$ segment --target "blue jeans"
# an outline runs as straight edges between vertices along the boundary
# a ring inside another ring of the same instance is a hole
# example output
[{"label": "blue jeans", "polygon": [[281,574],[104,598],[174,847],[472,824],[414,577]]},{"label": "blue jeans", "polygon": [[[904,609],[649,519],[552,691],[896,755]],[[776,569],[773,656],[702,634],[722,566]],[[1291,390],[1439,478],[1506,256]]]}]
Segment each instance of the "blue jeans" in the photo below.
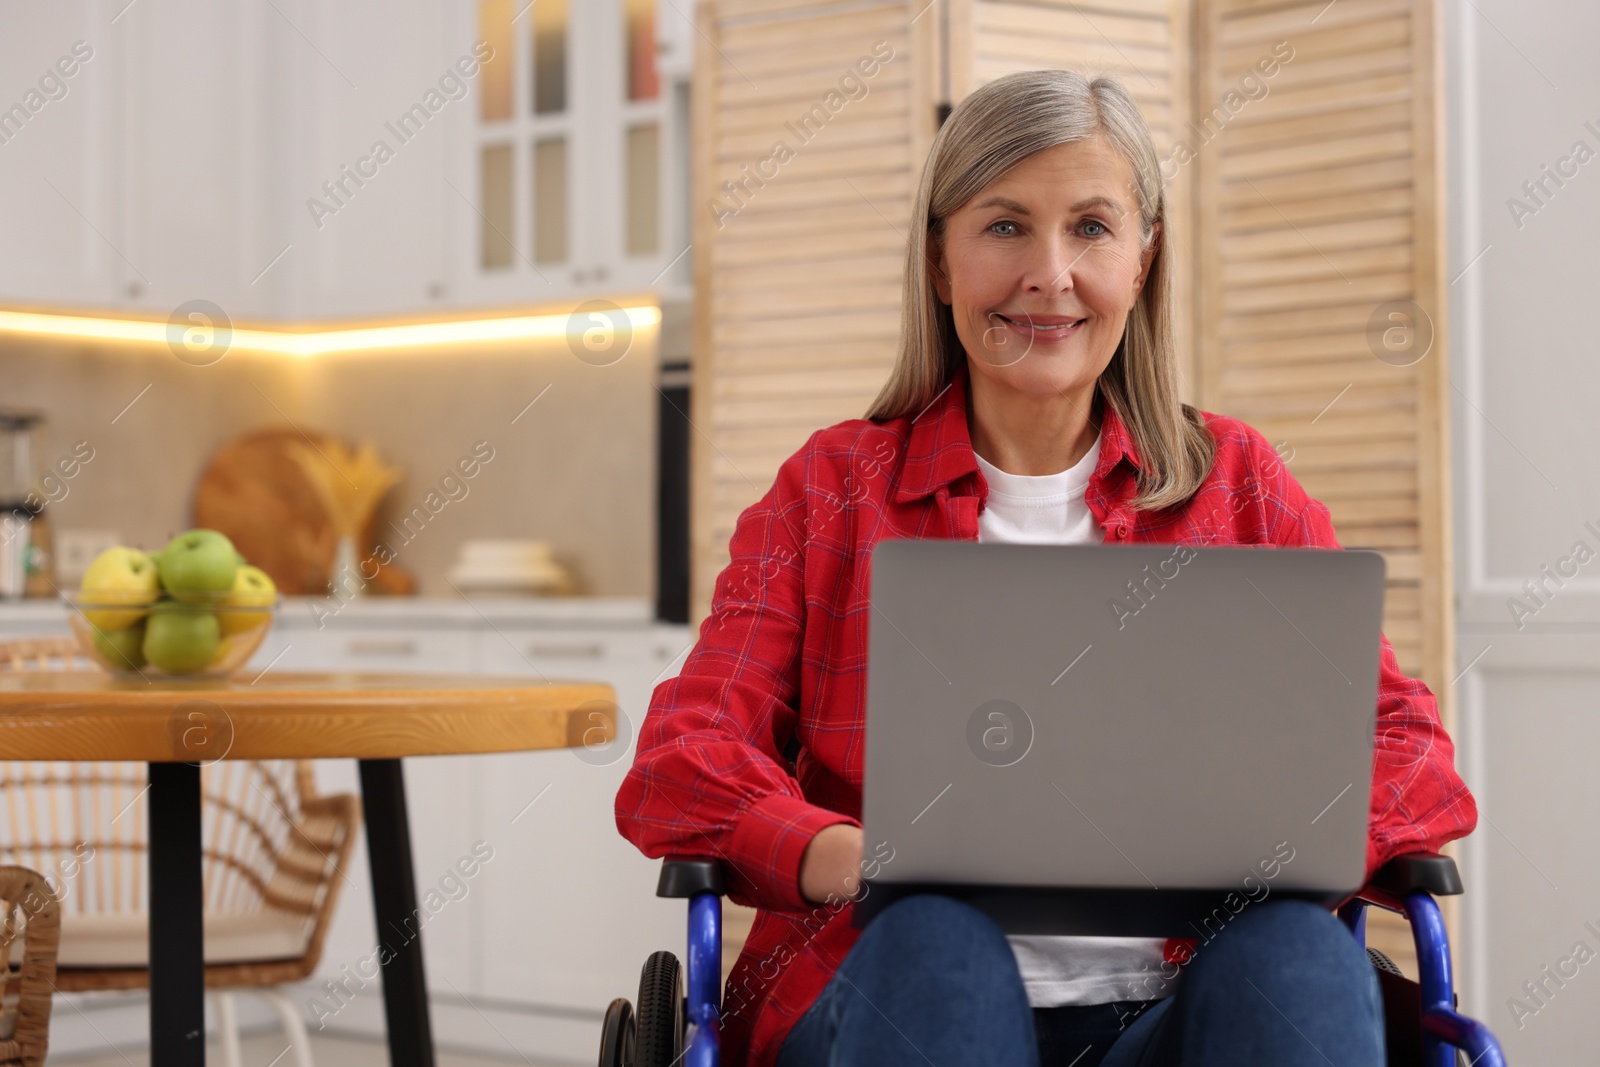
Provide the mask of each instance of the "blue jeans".
[{"label": "blue jeans", "polygon": [[1366,955],[1343,925],[1327,911],[1306,902],[1278,901],[1249,904],[1185,964],[1175,994],[1157,1001],[1031,1009],[1010,945],[994,922],[975,908],[950,898],[918,894],[891,904],[868,926],[810,1009],[796,1022],[780,1050],[777,1067],[884,1067],[888,1065],[1016,1067],[1214,1067],[1384,1067],[1383,1018],[1378,982]]}]

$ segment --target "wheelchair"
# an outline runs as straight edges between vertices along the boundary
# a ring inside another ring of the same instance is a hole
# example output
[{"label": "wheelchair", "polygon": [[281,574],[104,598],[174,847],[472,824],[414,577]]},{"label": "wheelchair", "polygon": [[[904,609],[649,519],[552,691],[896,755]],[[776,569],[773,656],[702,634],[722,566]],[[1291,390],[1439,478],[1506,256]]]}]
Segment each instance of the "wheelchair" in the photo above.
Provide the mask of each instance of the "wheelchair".
[{"label": "wheelchair", "polygon": [[[1486,1026],[1458,1013],[1447,934],[1435,897],[1462,893],[1461,881],[1454,860],[1437,854],[1419,853],[1398,856],[1381,868],[1365,888],[1338,909],[1338,915],[1363,947],[1368,905],[1401,913],[1410,922],[1419,962],[1419,980],[1411,983],[1383,953],[1366,948],[1379,977],[1384,1003],[1388,1067],[1504,1067],[1505,1061],[1498,1042]],[[686,969],[671,951],[653,952],[644,965],[636,1004],[622,997],[612,1001],[605,1015],[599,1054],[600,1067],[718,1067],[721,988],[721,897],[726,893],[722,871],[714,859],[669,856],[663,863],[656,895],[689,900]]]}]

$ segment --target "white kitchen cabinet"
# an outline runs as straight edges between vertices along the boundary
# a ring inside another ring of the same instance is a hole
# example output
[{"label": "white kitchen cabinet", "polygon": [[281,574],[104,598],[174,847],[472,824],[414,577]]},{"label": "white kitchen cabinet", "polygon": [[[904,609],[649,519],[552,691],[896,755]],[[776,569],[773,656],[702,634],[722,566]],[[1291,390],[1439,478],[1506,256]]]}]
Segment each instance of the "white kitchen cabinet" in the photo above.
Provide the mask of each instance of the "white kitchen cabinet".
[{"label": "white kitchen cabinet", "polygon": [[70,635],[71,631],[67,619],[67,613],[61,604],[55,600],[35,599],[0,603],[0,641],[45,636]]},{"label": "white kitchen cabinet", "polygon": [[[286,135],[295,138],[281,203],[293,205],[282,244],[294,246],[285,261],[292,313],[317,318],[414,313],[420,308],[507,307],[653,289],[682,293],[689,285],[688,172],[688,76],[694,31],[683,12],[654,0],[459,0],[447,3],[413,0],[402,17],[364,5],[307,6],[300,12],[308,37],[332,44],[325,58],[306,48],[284,50],[294,113],[309,117]],[[352,93],[333,63],[361,88]]]},{"label": "white kitchen cabinet", "polygon": [[445,161],[450,184],[464,193],[446,201],[453,292],[460,302],[492,305],[688,286],[687,209],[688,127],[685,15],[671,5],[648,0],[544,0],[530,8],[518,0],[482,0],[459,8],[462,39],[494,41],[497,57],[487,69],[466,135]]},{"label": "white kitchen cabinet", "polygon": [[[0,193],[8,207],[7,256],[0,264],[0,304],[136,311],[165,319],[191,300],[213,303],[230,320],[340,320],[480,307],[507,307],[652,290],[680,295],[688,289],[688,63],[694,34],[682,10],[658,0],[404,0],[400,3],[221,5],[192,0],[110,5],[68,0],[0,13],[0,68],[14,74],[0,94]],[[535,29],[546,57],[565,52],[562,107],[536,112]],[[494,60],[477,63],[474,44],[495,24],[505,27]],[[485,117],[485,95],[503,82],[513,108],[505,118]]]},{"label": "white kitchen cabinet", "polygon": [[607,680],[616,690],[620,716],[617,742],[602,747],[492,756],[483,760],[485,832],[505,844],[483,876],[483,923],[494,934],[482,967],[486,987],[501,996],[541,1005],[593,1011],[621,994],[632,998],[645,955],[663,947],[681,952],[685,915],[683,903],[654,897],[660,862],[646,858],[616,831],[614,799],[632,758],[653,683],[678,669],[688,628],[659,625],[643,631],[565,630],[555,633],[515,631],[487,635],[483,662],[485,671]]},{"label": "white kitchen cabinet", "polygon": [[368,2],[291,5],[292,16],[316,49],[301,41],[281,54],[292,75],[280,83],[294,120],[272,131],[290,151],[286,154],[274,203],[283,208],[276,248],[290,248],[268,278],[282,274],[285,316],[325,320],[405,314],[423,316],[450,303],[446,216],[457,196],[446,183],[446,163],[470,128],[480,78],[456,73],[453,64],[471,56],[471,40],[458,32],[457,4],[438,0],[403,0],[380,5]]},{"label": "white kitchen cabinet", "polygon": [[280,671],[321,671],[326,670],[471,672],[475,668],[473,635],[467,630],[378,627],[332,627],[322,630],[293,630],[279,627],[272,632],[252,661],[253,668]]},{"label": "white kitchen cabinet", "polygon": [[[252,284],[280,249],[285,209],[276,186],[283,149],[277,131],[294,129],[280,111],[279,74],[294,33],[268,5],[215,4],[204,0],[163,0],[161,4],[129,6],[113,24],[96,25],[120,63],[110,137],[116,144],[123,165],[102,168],[97,177],[109,185],[120,219],[123,284],[116,305],[164,319],[191,301],[208,301],[234,322],[273,314],[278,280],[268,273]],[[122,7],[118,4],[102,16],[107,21]]]},{"label": "white kitchen cabinet", "polygon": [[[416,665],[398,669],[463,670],[492,675],[607,682],[617,694],[625,742],[596,749],[408,759],[405,768],[419,902],[433,889],[444,905],[421,927],[437,1037],[441,1042],[559,1060],[591,1057],[603,1010],[614,996],[634,996],[643,959],[659,947],[683,951],[684,904],[653,896],[660,862],[647,859],[617,832],[613,815],[615,794],[630,763],[652,686],[678,668],[690,639],[689,627],[650,622],[642,601],[632,613],[613,603],[600,619],[519,617],[515,609],[481,599],[482,616],[459,602],[414,607],[394,602],[357,603],[319,630],[298,612],[272,636],[285,645],[257,653],[256,667],[288,647],[274,669],[386,669],[385,656],[410,655]],[[343,977],[342,966],[364,958],[376,944],[364,851],[355,857],[319,973],[301,996],[312,1019],[316,981]],[[383,1030],[374,982],[357,1003],[327,1021],[328,1029],[375,1035]],[[322,761],[317,768],[322,788],[357,789],[354,761]],[[470,880],[449,874],[473,848],[493,853]],[[553,612],[571,607],[552,601]]]},{"label": "white kitchen cabinet", "polygon": [[0,70],[7,72],[0,94],[0,203],[6,204],[5,255],[0,257],[0,297],[9,303],[36,305],[103,305],[113,301],[128,268],[116,249],[123,241],[112,178],[118,158],[113,109],[123,58],[111,47],[96,15],[100,6],[85,0],[68,0],[48,5],[8,6],[0,15]]},{"label": "white kitchen cabinet", "polygon": [[13,119],[0,122],[0,195],[7,207],[6,255],[0,265],[0,303],[54,308],[134,310],[165,319],[188,301],[209,300],[233,320],[280,314],[278,278],[252,284],[280,249],[288,214],[282,202],[284,139],[295,130],[280,111],[284,33],[293,33],[270,8],[179,0],[153,4],[69,2],[8,7],[0,17],[0,69],[9,73],[0,104]]}]

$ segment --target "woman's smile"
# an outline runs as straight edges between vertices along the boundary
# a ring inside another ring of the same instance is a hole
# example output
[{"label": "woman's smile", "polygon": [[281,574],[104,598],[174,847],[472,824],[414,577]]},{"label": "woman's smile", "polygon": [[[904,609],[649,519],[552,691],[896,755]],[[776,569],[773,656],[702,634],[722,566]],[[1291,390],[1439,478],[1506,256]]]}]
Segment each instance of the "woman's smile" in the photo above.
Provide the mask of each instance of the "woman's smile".
[{"label": "woman's smile", "polygon": [[1058,316],[1034,316],[1022,314],[1014,318],[998,312],[991,312],[992,316],[1000,320],[1015,334],[1028,345],[1053,345],[1077,334],[1087,319]]}]

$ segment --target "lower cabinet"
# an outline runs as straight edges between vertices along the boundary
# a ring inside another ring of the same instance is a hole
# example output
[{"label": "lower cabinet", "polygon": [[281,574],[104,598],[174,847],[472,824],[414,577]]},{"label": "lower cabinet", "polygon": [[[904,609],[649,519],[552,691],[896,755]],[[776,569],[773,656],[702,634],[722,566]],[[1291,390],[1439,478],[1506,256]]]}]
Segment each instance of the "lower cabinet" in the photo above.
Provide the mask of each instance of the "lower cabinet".
[{"label": "lower cabinet", "polygon": [[[606,682],[617,692],[617,738],[601,746],[540,752],[407,759],[405,769],[421,932],[437,1043],[535,1060],[586,1062],[594,1057],[605,1006],[616,996],[636,998],[641,964],[651,951],[666,948],[683,955],[686,913],[683,902],[655,898],[659,861],[649,860],[617,833],[614,798],[632,759],[653,686],[679,668],[690,641],[688,627],[642,623],[627,627],[519,627],[500,624],[457,630],[348,628],[274,634],[281,646],[258,653],[258,665],[281,655],[273,670],[421,670]],[[370,960],[377,944],[363,840],[341,884],[341,900],[317,975],[299,991],[309,1025],[330,1031],[382,1034],[381,986]],[[319,789],[359,790],[355,761],[319,761]]]},{"label": "lower cabinet", "polygon": [[286,629],[272,632],[252,660],[252,669],[282,671],[372,671],[472,673],[475,669],[478,634],[465,630],[383,629],[342,629],[317,632]]}]

